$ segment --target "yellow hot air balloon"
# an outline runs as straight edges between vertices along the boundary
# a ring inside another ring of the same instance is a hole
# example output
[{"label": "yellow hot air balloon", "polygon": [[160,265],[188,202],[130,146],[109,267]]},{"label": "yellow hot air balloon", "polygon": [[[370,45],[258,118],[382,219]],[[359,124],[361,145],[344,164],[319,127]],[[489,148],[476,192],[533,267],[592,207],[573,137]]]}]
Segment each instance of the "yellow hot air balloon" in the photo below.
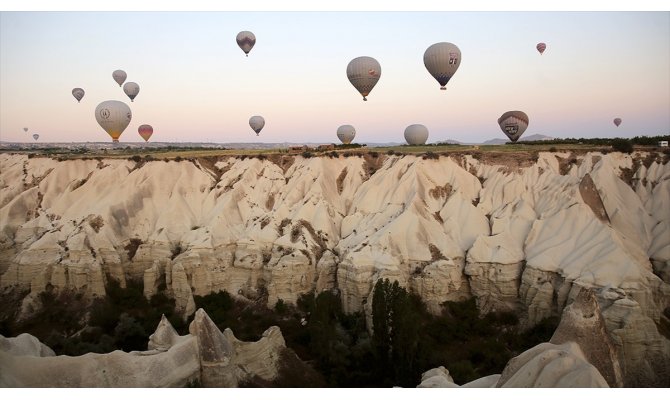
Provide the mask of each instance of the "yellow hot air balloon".
[{"label": "yellow hot air balloon", "polygon": [[95,116],[98,123],[112,138],[113,142],[117,142],[120,136],[129,124],[132,118],[132,114],[130,109],[124,102],[113,100],[101,102],[95,109]]}]

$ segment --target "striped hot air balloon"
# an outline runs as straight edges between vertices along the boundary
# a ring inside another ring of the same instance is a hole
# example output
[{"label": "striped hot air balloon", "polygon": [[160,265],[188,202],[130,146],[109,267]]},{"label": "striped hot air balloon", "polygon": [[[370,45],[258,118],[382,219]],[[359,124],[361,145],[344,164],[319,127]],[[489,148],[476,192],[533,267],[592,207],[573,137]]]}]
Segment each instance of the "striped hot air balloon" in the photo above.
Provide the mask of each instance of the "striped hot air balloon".
[{"label": "striped hot air balloon", "polygon": [[512,142],[516,142],[527,129],[529,122],[528,116],[523,111],[507,111],[498,119],[498,123],[501,129]]},{"label": "striped hot air balloon", "polygon": [[140,126],[139,125],[138,131],[139,135],[147,142],[152,135],[153,133],[153,129],[151,125],[144,124]]},{"label": "striped hot air balloon", "polygon": [[541,42],[536,45],[536,47],[537,51],[542,55],[546,48],[547,47],[545,43]]}]

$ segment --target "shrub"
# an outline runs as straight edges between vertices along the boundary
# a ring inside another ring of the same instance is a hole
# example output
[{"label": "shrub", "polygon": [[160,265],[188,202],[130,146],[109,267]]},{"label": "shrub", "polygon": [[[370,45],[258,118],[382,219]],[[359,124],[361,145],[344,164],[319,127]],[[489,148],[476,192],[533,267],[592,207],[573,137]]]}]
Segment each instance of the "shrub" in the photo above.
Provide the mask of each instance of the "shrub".
[{"label": "shrub", "polygon": [[633,152],[633,146],[632,142],[626,139],[617,138],[612,140],[611,145],[613,149],[620,152],[629,154]]}]

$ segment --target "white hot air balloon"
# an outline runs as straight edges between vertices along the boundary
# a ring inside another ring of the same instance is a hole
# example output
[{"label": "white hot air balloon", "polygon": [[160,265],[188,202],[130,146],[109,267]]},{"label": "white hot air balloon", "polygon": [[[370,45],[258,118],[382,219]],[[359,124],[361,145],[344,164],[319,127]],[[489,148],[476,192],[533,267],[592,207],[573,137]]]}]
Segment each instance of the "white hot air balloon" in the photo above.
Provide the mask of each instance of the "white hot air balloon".
[{"label": "white hot air balloon", "polygon": [[249,120],[249,124],[251,128],[255,131],[257,136],[258,136],[260,132],[263,128],[265,124],[265,119],[261,116],[252,116]]},{"label": "white hot air balloon", "polygon": [[121,70],[115,70],[112,74],[113,79],[117,82],[120,87],[122,86],[123,82],[125,82],[127,75],[125,71]]},{"label": "white hot air balloon", "polygon": [[112,100],[101,102],[95,109],[95,116],[98,123],[112,138],[113,142],[117,142],[120,136],[129,124],[132,118],[132,114],[128,105],[120,101]]},{"label": "white hot air balloon", "polygon": [[256,42],[256,36],[251,32],[247,31],[243,31],[238,33],[236,37],[236,41],[239,47],[243,50],[247,57],[249,53],[254,46]]},{"label": "white hot air balloon", "polygon": [[429,134],[428,130],[424,125],[420,124],[412,124],[405,129],[404,134],[406,142],[410,145],[422,145],[426,143]]},{"label": "white hot air balloon", "polygon": [[356,134],[355,128],[351,125],[341,125],[337,130],[337,136],[342,143],[345,144],[350,144],[353,140]]},{"label": "white hot air balloon", "polygon": [[348,64],[346,72],[349,80],[354,87],[361,93],[364,101],[367,101],[367,97],[379,80],[381,75],[381,66],[374,58],[363,56],[354,59]]},{"label": "white hot air balloon", "polygon": [[85,92],[82,88],[75,88],[73,89],[72,90],[72,94],[79,103],[84,96]]},{"label": "white hot air balloon", "polygon": [[446,42],[442,42],[431,45],[424,53],[424,64],[429,73],[436,79],[441,86],[440,90],[446,90],[446,85],[456,72],[460,65],[461,61],[461,53],[459,48],[454,44]]},{"label": "white hot air balloon", "polygon": [[134,82],[128,82],[123,85],[124,94],[125,93],[131,100],[131,102],[133,102],[135,97],[137,96],[140,90],[140,88],[138,84]]}]

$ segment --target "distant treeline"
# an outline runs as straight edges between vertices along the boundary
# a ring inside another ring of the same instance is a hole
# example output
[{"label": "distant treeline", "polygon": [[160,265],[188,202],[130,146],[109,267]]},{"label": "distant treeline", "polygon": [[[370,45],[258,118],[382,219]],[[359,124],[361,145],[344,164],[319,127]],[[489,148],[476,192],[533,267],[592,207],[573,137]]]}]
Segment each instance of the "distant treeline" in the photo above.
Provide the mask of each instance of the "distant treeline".
[{"label": "distant treeline", "polygon": [[564,144],[583,144],[596,145],[611,146],[619,142],[624,141],[634,145],[657,146],[659,141],[670,141],[670,135],[662,135],[660,136],[636,136],[630,139],[626,138],[564,138],[566,139],[557,138],[552,140],[530,141],[518,141],[514,143],[509,142],[505,145],[525,144],[523,145],[541,145]]}]

